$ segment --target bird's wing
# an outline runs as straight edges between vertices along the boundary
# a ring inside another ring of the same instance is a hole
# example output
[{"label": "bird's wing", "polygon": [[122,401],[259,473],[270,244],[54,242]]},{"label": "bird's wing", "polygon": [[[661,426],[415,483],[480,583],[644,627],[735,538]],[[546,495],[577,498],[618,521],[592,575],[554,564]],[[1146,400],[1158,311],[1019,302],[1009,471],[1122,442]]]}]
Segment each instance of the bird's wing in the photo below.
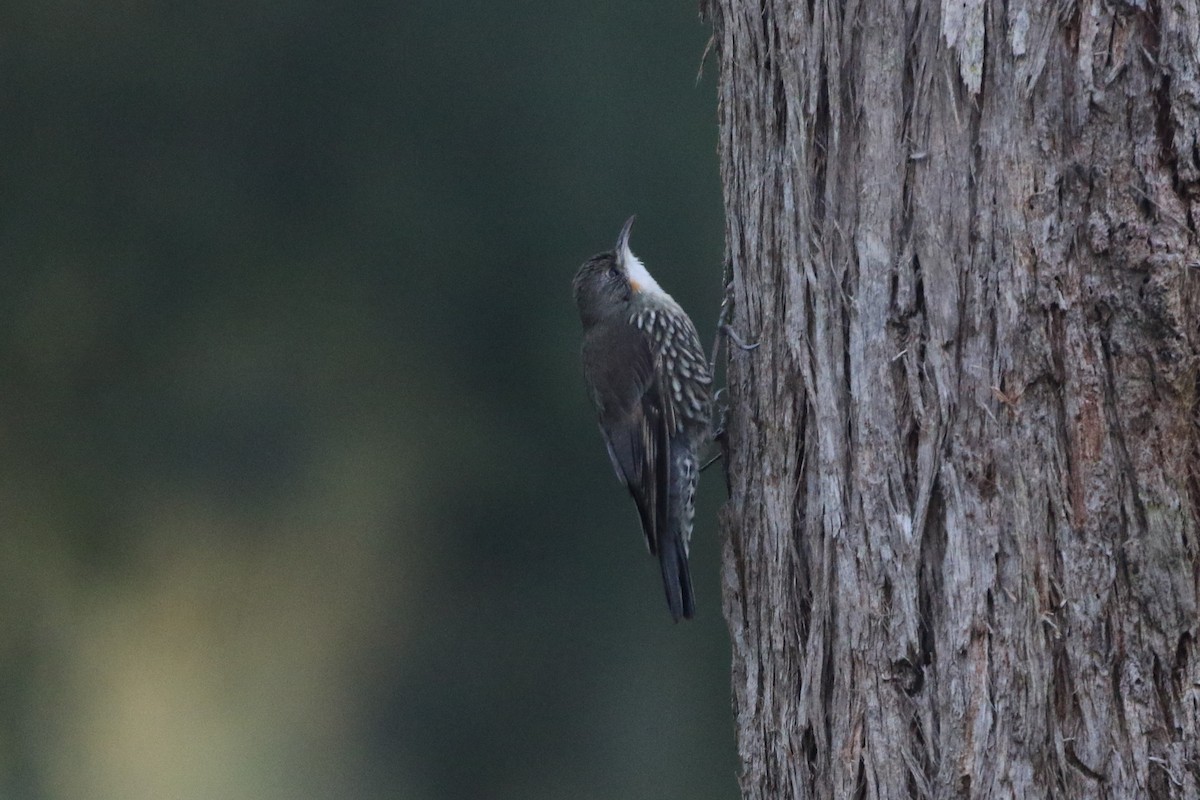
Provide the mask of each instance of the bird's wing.
[{"label": "bird's wing", "polygon": [[646,338],[632,325],[613,325],[585,342],[583,354],[601,429],[614,470],[635,501],[648,548],[652,554],[657,553],[659,533],[667,527],[670,479],[670,414],[669,387],[663,387],[660,368]]}]

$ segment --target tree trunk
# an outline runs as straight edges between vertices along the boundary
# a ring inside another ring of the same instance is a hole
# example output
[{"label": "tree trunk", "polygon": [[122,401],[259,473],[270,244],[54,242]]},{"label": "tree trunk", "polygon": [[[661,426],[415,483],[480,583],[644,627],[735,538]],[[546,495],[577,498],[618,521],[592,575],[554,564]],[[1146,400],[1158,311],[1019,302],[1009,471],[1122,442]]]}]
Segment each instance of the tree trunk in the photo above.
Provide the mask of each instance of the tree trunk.
[{"label": "tree trunk", "polygon": [[743,795],[748,798],[1200,797],[1200,655],[1196,645],[1200,507],[1198,409],[1200,162],[1200,13],[1196,0],[848,2],[825,0],[708,0],[719,63],[720,146],[735,329],[762,347],[730,356],[727,463],[732,498],[723,511],[725,608],[733,646],[733,692]]}]

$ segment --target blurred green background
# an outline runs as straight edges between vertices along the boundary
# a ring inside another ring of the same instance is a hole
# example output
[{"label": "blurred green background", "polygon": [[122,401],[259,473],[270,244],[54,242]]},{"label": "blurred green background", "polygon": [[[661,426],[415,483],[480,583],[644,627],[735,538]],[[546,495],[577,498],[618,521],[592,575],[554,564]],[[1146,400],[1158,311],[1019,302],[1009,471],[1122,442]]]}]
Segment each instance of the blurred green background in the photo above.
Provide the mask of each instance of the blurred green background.
[{"label": "blurred green background", "polygon": [[700,619],[673,626],[630,502],[612,474],[583,390],[570,279],[585,257],[610,247],[626,215],[639,213],[633,247],[711,339],[720,297],[722,230],[713,77],[695,83],[708,34],[691,3],[304,2],[118,3],[16,0],[0,13],[0,798],[45,798],[734,798],[736,764],[728,699],[728,647],[720,609],[715,512],[723,498],[719,469],[706,474],[693,554]]}]

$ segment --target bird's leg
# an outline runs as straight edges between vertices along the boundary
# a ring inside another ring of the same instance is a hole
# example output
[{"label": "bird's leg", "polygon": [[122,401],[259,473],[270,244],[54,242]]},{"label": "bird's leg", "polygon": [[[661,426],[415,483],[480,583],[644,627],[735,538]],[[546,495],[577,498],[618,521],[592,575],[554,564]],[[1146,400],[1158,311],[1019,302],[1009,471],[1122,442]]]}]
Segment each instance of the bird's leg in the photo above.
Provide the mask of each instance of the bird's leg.
[{"label": "bird's leg", "polygon": [[716,327],[716,333],[711,353],[710,369],[709,374],[715,378],[717,361],[719,357],[722,335],[728,326],[728,320],[732,307],[732,262],[728,260],[724,263],[723,278],[723,292],[719,315]]},{"label": "bird's leg", "polygon": [[726,424],[728,413],[728,405],[721,399],[726,390],[724,387],[716,391],[713,397],[713,403],[717,410],[718,416],[718,422],[709,439],[718,445],[718,450],[701,468],[702,473],[722,457],[725,447],[724,440],[726,433]]},{"label": "bird's leg", "polygon": [[713,402],[717,410],[718,421],[711,440],[716,446],[716,453],[702,466],[703,471],[719,460],[723,461],[725,465],[723,471],[727,495],[732,495],[731,479],[729,469],[730,460],[728,456],[729,445],[727,423],[729,411],[729,405],[721,398],[726,388],[722,388],[713,395]]},{"label": "bird's leg", "polygon": [[710,375],[715,375],[722,339],[727,338],[743,352],[752,351],[758,347],[760,343],[756,342],[748,344],[736,333],[728,322],[732,309],[732,284],[731,263],[727,261],[725,265],[724,286],[724,291],[718,321],[716,327],[717,331],[712,350],[710,365]]},{"label": "bird's leg", "polygon": [[[743,352],[753,351],[759,346],[758,342],[748,344],[739,337],[728,321],[733,306],[732,293],[732,262],[726,261],[724,275],[724,290],[710,364],[710,375],[715,377],[722,339],[726,338]],[[729,410],[728,405],[721,400],[726,388],[720,388],[713,396],[713,403],[717,410],[718,420],[710,439],[718,445],[718,451],[701,468],[702,472],[722,458],[726,445],[726,424]]]},{"label": "bird's leg", "polygon": [[724,324],[721,330],[731,342],[741,350],[745,352],[753,351],[760,346],[760,342],[746,343],[740,338],[729,324]]}]

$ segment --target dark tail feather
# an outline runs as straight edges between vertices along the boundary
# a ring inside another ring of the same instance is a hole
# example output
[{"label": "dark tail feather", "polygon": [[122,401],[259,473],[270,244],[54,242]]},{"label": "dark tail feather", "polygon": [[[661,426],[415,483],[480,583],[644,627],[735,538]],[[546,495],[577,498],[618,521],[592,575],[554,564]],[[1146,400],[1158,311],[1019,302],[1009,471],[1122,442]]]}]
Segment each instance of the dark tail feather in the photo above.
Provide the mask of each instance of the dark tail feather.
[{"label": "dark tail feather", "polygon": [[695,603],[687,553],[677,532],[671,532],[659,544],[659,558],[666,597],[670,612],[676,623],[682,618],[691,619],[695,613]]}]

